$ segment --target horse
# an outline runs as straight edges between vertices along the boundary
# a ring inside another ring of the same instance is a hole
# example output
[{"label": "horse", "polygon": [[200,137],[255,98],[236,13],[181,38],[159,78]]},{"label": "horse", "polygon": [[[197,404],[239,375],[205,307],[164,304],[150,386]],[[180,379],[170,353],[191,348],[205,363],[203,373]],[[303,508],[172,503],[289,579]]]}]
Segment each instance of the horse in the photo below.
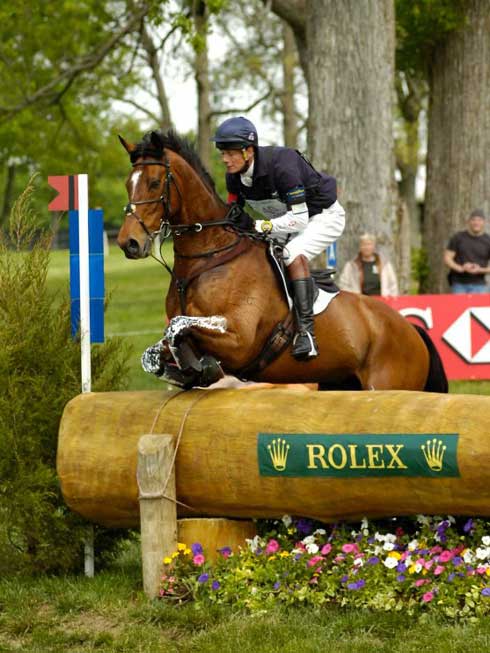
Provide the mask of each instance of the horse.
[{"label": "horse", "polygon": [[166,311],[170,322],[162,341],[153,353],[158,358],[155,373],[174,371],[177,382],[186,387],[209,385],[225,373],[249,380],[273,383],[318,383],[321,389],[448,391],[447,379],[438,352],[425,330],[412,324],[393,309],[376,298],[340,291],[325,310],[315,317],[315,328],[319,349],[318,357],[301,362],[291,356],[292,315],[289,304],[270,259],[268,238],[247,232],[237,226],[236,205],[227,205],[217,194],[214,183],[189,141],[171,130],[167,133],[152,131],[136,145],[118,137],[131,158],[132,168],[126,181],[129,203],[116,241],[128,259],[140,259],[150,256],[154,239],[173,236],[174,268],[168,268],[172,278],[166,300]]}]

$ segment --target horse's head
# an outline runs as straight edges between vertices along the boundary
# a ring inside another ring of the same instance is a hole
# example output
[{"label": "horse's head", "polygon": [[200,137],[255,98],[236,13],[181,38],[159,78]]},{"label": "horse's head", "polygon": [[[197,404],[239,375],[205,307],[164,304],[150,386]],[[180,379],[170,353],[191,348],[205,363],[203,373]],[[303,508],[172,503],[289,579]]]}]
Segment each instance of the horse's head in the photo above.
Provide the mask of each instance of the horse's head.
[{"label": "horse's head", "polygon": [[138,145],[129,143],[119,136],[120,141],[129,154],[132,165],[132,169],[126,181],[129,202],[125,208],[125,219],[116,240],[128,259],[145,258],[150,254],[153,240],[170,221],[172,215],[176,215],[179,209],[180,197],[170,169],[170,162],[161,135],[157,132],[149,132]]}]

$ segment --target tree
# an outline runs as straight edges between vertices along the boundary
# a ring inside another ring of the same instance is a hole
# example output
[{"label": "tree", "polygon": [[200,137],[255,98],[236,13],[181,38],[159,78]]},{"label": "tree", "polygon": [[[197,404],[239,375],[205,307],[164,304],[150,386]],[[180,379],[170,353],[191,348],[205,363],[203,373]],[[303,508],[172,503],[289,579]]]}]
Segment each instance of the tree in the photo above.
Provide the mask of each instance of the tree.
[{"label": "tree", "polygon": [[435,45],[429,71],[430,80],[429,129],[427,167],[427,185],[424,230],[424,238],[430,267],[429,289],[434,292],[441,292],[447,289],[446,272],[441,257],[447,244],[449,234],[462,228],[464,219],[473,208],[481,207],[489,211],[490,165],[490,56],[490,14],[487,0],[467,0],[464,25],[447,33],[446,38]]},{"label": "tree", "polygon": [[393,114],[392,101],[394,78],[394,9],[392,0],[310,0],[272,0],[272,10],[289,22],[295,35],[308,82],[309,111],[308,132],[308,152],[316,166],[335,175],[339,184],[339,198],[346,208],[347,216],[346,232],[340,241],[340,263],[356,251],[360,233],[366,230],[374,231],[388,256],[393,256],[393,235],[396,230],[393,137]]}]

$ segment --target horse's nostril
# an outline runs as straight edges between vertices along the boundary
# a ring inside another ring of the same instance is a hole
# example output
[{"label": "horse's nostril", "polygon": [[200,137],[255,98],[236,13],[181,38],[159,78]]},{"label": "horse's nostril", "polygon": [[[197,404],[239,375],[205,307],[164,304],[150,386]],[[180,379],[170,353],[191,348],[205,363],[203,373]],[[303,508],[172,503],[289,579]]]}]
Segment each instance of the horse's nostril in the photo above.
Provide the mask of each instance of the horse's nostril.
[{"label": "horse's nostril", "polygon": [[139,249],[140,249],[138,241],[134,239],[129,239],[129,240],[126,246],[128,252],[132,254],[136,254],[139,253]]}]

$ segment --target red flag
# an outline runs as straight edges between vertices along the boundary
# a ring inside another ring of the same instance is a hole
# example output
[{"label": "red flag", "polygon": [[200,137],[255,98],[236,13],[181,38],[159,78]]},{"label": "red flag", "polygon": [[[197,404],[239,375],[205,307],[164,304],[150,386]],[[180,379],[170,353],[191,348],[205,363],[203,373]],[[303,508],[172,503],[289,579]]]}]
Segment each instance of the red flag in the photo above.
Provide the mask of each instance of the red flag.
[{"label": "red flag", "polygon": [[53,211],[74,210],[78,210],[78,175],[68,175],[64,176],[48,176],[48,184],[59,193],[48,205],[48,210]]}]

